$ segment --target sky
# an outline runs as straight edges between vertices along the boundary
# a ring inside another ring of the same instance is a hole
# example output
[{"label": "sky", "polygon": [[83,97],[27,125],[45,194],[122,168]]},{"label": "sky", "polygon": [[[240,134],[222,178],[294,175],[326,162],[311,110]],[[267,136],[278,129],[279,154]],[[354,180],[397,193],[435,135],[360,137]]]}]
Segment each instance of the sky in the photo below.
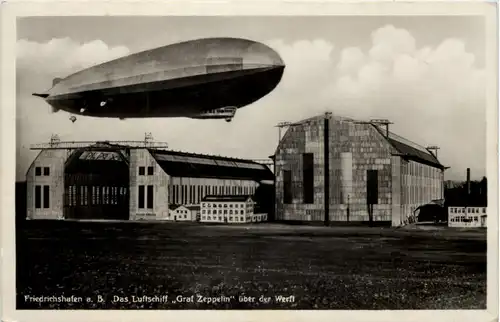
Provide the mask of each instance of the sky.
[{"label": "sky", "polygon": [[[464,180],[467,167],[471,169],[471,178],[479,179],[486,174],[486,152],[485,25],[484,18],[471,16],[369,16],[259,17],[31,17],[17,19],[17,138],[17,180],[24,180],[26,171],[38,152],[29,149],[31,144],[48,142],[52,134],[58,134],[62,141],[115,140],[143,140],[146,132],[151,132],[155,140],[167,142],[172,150],[256,159],[263,159],[273,154],[278,142],[278,131],[275,125],[282,121],[296,121],[326,112],[362,120],[382,118],[392,120],[391,131],[423,146],[436,145],[440,147],[438,154],[441,163],[450,167],[445,173],[446,180]],[[178,118],[121,120],[81,117],[73,124],[66,112],[51,113],[50,108],[44,101],[30,94],[50,89],[54,77],[63,77],[87,67],[132,53],[190,39],[221,36],[245,38],[265,43],[280,54],[286,66],[282,80],[275,90],[256,102],[239,110],[232,122]]]}]

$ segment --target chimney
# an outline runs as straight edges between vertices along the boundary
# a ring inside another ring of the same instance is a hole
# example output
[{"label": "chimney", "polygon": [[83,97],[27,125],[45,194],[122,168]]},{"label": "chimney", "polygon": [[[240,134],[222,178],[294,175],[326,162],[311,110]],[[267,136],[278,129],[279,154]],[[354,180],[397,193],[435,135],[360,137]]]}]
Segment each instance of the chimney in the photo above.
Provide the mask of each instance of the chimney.
[{"label": "chimney", "polygon": [[467,196],[469,197],[471,192],[471,188],[470,175],[470,168],[467,168]]}]

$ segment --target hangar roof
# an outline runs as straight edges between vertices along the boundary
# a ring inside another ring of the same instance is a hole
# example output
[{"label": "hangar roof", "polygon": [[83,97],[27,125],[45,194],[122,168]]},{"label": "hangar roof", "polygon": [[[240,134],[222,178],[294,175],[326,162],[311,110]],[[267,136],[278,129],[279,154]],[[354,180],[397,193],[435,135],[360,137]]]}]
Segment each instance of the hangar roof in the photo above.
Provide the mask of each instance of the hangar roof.
[{"label": "hangar roof", "polygon": [[[391,132],[390,131],[387,137],[385,131],[373,123],[356,120],[349,118],[337,116],[331,116],[336,120],[347,122],[356,122],[365,123],[374,127],[400,155],[404,158],[410,159],[420,163],[443,169],[446,167],[441,164],[435,155],[429,150],[413,142]],[[320,115],[292,123],[294,125],[306,125],[312,122],[324,119],[325,115]]]},{"label": "hangar roof", "polygon": [[440,168],[445,168],[439,161],[433,153],[427,149],[402,137],[390,132],[388,137],[384,134],[383,130],[378,127],[373,125],[391,145],[394,149],[400,153],[402,157],[405,157],[421,163]]},{"label": "hangar roof", "polygon": [[274,180],[274,176],[270,169],[266,166],[253,161],[241,159],[181,152],[149,149],[150,152],[157,162],[168,175],[176,177],[213,178],[227,179],[250,180],[260,181],[263,180]]}]

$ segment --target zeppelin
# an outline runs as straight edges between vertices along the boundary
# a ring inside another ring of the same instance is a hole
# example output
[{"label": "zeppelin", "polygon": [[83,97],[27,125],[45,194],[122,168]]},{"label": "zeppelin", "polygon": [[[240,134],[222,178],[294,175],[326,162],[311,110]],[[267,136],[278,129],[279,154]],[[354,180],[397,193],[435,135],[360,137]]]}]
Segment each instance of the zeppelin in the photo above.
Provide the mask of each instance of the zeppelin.
[{"label": "zeppelin", "polygon": [[54,112],[61,110],[78,115],[124,119],[131,118],[186,117],[200,119],[224,119],[230,122],[239,108],[249,105],[270,93],[280,82],[285,66],[278,53],[264,44],[249,40],[236,38],[207,38],[178,43],[137,53],[88,68],[62,79],[54,79],[52,88],[46,92],[32,94],[44,99],[51,106]]}]

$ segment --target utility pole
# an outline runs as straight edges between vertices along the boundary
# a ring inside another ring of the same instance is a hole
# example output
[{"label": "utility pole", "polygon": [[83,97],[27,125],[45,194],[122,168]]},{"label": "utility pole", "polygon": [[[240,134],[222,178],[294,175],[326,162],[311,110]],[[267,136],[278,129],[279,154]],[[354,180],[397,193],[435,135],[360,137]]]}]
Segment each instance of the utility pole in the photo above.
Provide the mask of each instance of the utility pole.
[{"label": "utility pole", "polygon": [[438,157],[438,150],[441,149],[437,146],[433,145],[434,146],[430,146],[426,147],[426,149],[432,152],[437,159]]},{"label": "utility pole", "polygon": [[324,217],[324,225],[329,227],[329,216],[330,194],[330,186],[329,163],[329,132],[330,134],[329,127],[329,121],[331,113],[326,112],[324,120],[324,134],[323,132],[324,138],[324,208],[325,212]]}]

